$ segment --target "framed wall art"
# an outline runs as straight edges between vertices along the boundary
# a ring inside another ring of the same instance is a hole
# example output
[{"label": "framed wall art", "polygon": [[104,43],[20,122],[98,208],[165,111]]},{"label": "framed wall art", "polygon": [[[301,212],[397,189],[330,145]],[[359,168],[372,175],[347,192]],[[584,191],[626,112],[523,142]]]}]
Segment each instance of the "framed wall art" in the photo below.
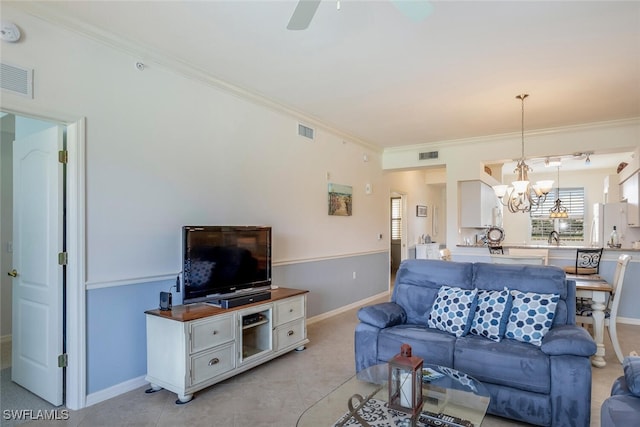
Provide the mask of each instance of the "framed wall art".
[{"label": "framed wall art", "polygon": [[416,216],[419,217],[427,217],[427,206],[421,205],[417,205],[416,208]]},{"label": "framed wall art", "polygon": [[352,216],[352,192],[353,194],[352,186],[329,183],[328,186],[328,214],[334,216]]}]

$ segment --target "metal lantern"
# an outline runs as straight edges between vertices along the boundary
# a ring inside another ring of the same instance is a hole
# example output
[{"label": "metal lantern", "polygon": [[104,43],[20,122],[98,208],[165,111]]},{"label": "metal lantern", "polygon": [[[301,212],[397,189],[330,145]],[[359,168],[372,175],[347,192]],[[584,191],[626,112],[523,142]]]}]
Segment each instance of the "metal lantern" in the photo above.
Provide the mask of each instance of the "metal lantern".
[{"label": "metal lantern", "polygon": [[392,409],[411,414],[414,416],[420,412],[423,403],[422,384],[422,376],[423,358],[412,356],[411,347],[407,344],[402,344],[400,353],[392,358],[388,363],[389,369],[389,393],[388,406]]}]

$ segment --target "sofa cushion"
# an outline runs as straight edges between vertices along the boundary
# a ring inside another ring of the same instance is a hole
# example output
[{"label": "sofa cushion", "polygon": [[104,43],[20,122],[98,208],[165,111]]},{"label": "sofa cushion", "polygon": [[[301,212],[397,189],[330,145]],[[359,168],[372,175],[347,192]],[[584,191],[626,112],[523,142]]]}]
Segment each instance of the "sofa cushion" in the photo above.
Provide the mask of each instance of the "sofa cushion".
[{"label": "sofa cushion", "polygon": [[441,285],[455,286],[466,289],[472,289],[473,263],[451,262],[436,260],[404,260],[397,271],[393,294],[391,300],[403,307],[406,313],[408,324],[423,324],[430,311]]},{"label": "sofa cushion", "polygon": [[479,289],[500,290],[506,287],[510,289],[517,289],[524,292],[547,293],[558,294],[560,298],[556,307],[556,311],[553,321],[553,326],[567,324],[575,324],[575,281],[572,287],[568,286],[565,272],[560,267],[554,266],[522,265],[509,264],[474,263],[474,279],[471,287],[475,287]]},{"label": "sofa cushion", "polygon": [[517,290],[512,290],[512,306],[504,337],[540,346],[544,336],[552,326],[556,307],[559,298],[559,294],[543,294],[532,292],[524,292]]},{"label": "sofa cushion", "polygon": [[501,340],[504,335],[511,307],[511,298],[508,289],[500,291],[478,290],[477,305],[472,318],[470,333],[482,336],[498,342]]},{"label": "sofa cushion", "polygon": [[436,329],[428,328],[424,325],[399,325],[394,327],[381,330],[378,339],[377,347],[378,359],[379,362],[386,362],[400,352],[401,345],[405,343],[410,345],[412,349],[412,354],[423,358],[425,363],[435,364],[445,366],[453,366],[453,354],[455,347],[456,336]]},{"label": "sofa cushion", "polygon": [[636,396],[640,398],[640,356],[629,356],[624,358],[623,363],[623,367],[625,379],[628,388],[631,393]]},{"label": "sofa cushion", "polygon": [[458,337],[468,334],[470,326],[470,314],[475,312],[477,289],[470,290],[447,286],[442,286],[438,292],[437,297],[432,307],[427,323],[429,327],[436,328],[443,331],[451,333]]},{"label": "sofa cushion", "polygon": [[499,342],[492,341],[475,335],[470,334],[466,336],[458,338],[455,345],[454,362],[454,368],[464,372],[484,383],[492,383],[538,393],[549,393],[551,377],[549,357],[541,352],[539,348],[520,342],[512,340],[503,340]]}]

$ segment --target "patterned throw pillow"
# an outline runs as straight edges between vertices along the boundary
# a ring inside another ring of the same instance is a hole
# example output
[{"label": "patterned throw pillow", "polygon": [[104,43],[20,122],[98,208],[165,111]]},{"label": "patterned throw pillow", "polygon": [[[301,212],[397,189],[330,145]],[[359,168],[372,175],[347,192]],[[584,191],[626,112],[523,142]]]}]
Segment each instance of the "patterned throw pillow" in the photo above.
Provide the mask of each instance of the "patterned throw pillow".
[{"label": "patterned throw pillow", "polygon": [[469,314],[475,310],[477,289],[467,290],[455,287],[442,286],[432,307],[427,324],[431,327],[454,334],[458,337],[466,335],[470,327]]},{"label": "patterned throw pillow", "polygon": [[479,335],[497,342],[500,342],[505,333],[511,307],[511,300],[509,290],[505,288],[503,291],[496,291],[482,290],[478,292],[478,301],[473,318],[470,331],[471,334]]},{"label": "patterned throw pillow", "polygon": [[559,295],[555,294],[547,294],[527,293],[516,290],[512,290],[512,307],[504,337],[519,341],[533,344],[541,347],[542,339],[551,327],[555,313]]}]

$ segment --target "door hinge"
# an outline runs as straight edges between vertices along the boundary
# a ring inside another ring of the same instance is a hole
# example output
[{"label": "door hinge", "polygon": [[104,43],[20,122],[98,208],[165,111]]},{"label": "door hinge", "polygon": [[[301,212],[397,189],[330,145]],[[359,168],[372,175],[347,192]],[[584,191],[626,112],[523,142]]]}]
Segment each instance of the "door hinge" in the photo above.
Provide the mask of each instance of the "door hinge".
[{"label": "door hinge", "polygon": [[58,264],[62,266],[67,265],[68,261],[68,253],[66,252],[60,252],[58,255]]},{"label": "door hinge", "polygon": [[58,367],[61,368],[67,367],[68,362],[68,358],[66,353],[62,354],[61,353],[58,357]]},{"label": "door hinge", "polygon": [[59,163],[63,163],[64,164],[68,163],[68,151],[66,150],[62,150],[58,152],[59,158]]}]

